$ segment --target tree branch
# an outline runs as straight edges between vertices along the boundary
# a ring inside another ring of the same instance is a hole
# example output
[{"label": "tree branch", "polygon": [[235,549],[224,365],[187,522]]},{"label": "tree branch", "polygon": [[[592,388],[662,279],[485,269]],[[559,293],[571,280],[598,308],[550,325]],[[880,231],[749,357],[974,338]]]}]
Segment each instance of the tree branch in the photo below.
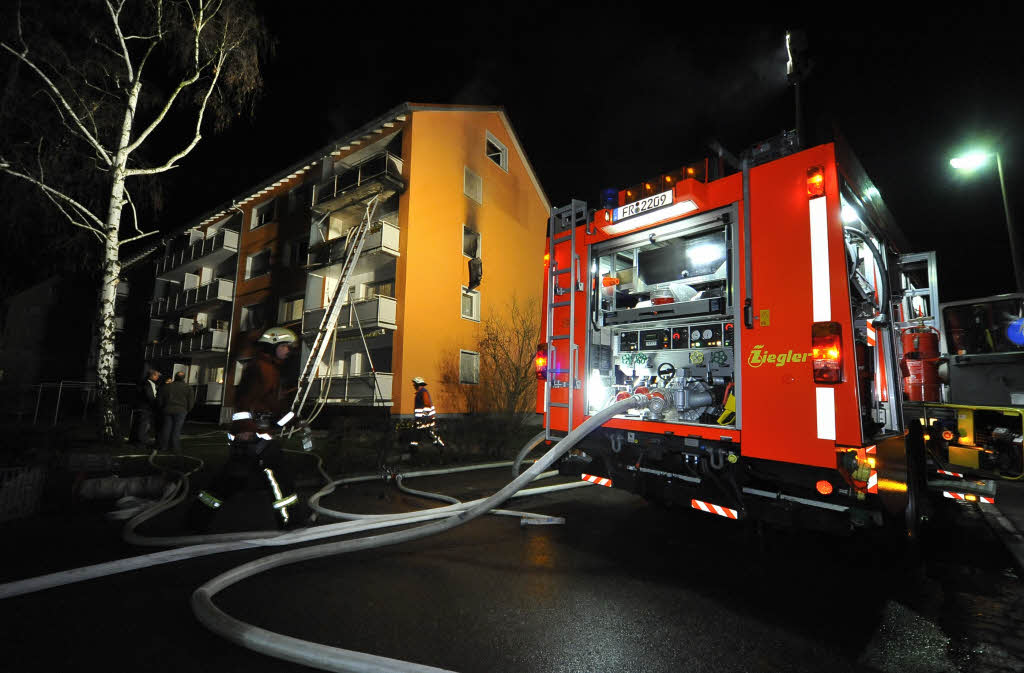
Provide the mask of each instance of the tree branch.
[{"label": "tree branch", "polygon": [[87,224],[80,225],[105,238],[107,234],[103,233],[104,222],[86,207],[71,197],[53,188],[30,175],[14,170],[6,160],[0,159],[0,171],[21,179],[36,185],[48,196],[55,197],[72,206],[75,210],[94,222],[95,226]]},{"label": "tree branch", "polygon": [[153,230],[153,231],[142,233],[140,235],[120,240],[118,246],[124,245],[131,242],[153,235],[159,233],[159,230]]},{"label": "tree branch", "polygon": [[[175,162],[188,155],[201,139],[201,126],[208,103],[219,77],[222,66],[226,58],[226,54],[222,51],[218,57],[210,84],[204,96],[198,112],[194,135],[189,144],[165,162],[162,166],[145,169],[127,169],[126,176],[155,174],[175,168]],[[133,146],[138,144],[142,137],[139,138]]]},{"label": "tree branch", "polygon": [[116,10],[109,0],[107,0],[106,5],[111,16],[114,30],[122,50],[122,55],[126,65],[128,82],[133,82],[135,78],[134,69],[132,63],[131,58],[119,21],[119,15],[125,3],[121,2]]},{"label": "tree branch", "polygon": [[27,48],[22,54],[16,51],[4,42],[0,42],[0,48],[2,48],[24,63],[42,79],[50,90],[57,98],[61,107],[71,116],[79,130],[87,140],[108,164],[112,163],[108,153],[99,142],[85,127],[78,115],[74,112],[61,92],[49,77],[31,60],[27,56]]}]

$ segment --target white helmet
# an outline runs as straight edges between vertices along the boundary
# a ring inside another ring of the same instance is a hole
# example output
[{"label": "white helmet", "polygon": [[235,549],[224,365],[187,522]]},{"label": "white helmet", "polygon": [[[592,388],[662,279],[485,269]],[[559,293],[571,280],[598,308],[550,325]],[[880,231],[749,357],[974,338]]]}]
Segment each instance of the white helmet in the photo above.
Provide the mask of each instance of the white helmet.
[{"label": "white helmet", "polygon": [[257,341],[274,345],[285,344],[293,344],[297,343],[298,339],[295,333],[290,329],[282,327],[273,327],[266,330]]},{"label": "white helmet", "polygon": [[417,376],[412,379],[413,384],[418,386],[419,385],[426,385],[426,381],[423,377]]}]

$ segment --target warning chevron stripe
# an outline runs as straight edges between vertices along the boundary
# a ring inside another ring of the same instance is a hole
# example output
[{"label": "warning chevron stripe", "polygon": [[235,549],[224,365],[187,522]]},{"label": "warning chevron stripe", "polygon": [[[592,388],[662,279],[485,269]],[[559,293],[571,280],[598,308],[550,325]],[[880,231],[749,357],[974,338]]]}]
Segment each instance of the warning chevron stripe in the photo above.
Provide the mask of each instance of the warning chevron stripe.
[{"label": "warning chevron stripe", "polygon": [[981,496],[956,492],[943,491],[943,497],[961,501],[974,501],[987,504],[994,504],[995,502],[994,498],[985,496]]},{"label": "warning chevron stripe", "polygon": [[878,475],[877,471],[871,471],[868,478],[867,487],[867,492],[878,494]]},{"label": "warning chevron stripe", "polygon": [[610,479],[586,474],[581,474],[581,479],[588,482],[608,487],[612,487],[612,482]]},{"label": "warning chevron stripe", "polygon": [[964,476],[963,474],[944,470],[938,469],[935,471],[939,474],[956,477],[963,478]]},{"label": "warning chevron stripe", "polygon": [[708,513],[716,514],[733,520],[738,520],[738,512],[732,509],[719,506],[714,504],[692,499],[691,504],[692,507]]}]

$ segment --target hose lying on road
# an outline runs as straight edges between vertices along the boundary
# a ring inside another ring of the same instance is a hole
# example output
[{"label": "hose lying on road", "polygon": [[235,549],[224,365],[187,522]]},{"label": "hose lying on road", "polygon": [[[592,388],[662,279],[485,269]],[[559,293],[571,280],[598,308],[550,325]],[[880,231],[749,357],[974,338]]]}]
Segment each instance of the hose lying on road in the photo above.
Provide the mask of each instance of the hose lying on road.
[{"label": "hose lying on road", "polygon": [[[452,506],[390,515],[348,515],[350,521],[287,532],[275,530],[165,537],[144,537],[133,532],[135,527],[182,502],[189,493],[188,477],[196,470],[178,473],[181,478],[178,487],[128,521],[123,532],[123,538],[130,543],[149,546],[179,546],[179,548],[72,569],[0,584],[0,599],[7,598],[138,569],[226,552],[269,546],[284,546],[381,528],[397,526],[443,518],[482,502],[477,500]],[[318,471],[330,483],[316,495],[321,497],[333,490],[336,484],[378,480],[380,476],[372,475],[332,481],[323,468],[318,456]],[[406,477],[427,476],[490,467],[507,467],[509,463],[493,464],[407,473]],[[521,512],[512,514],[530,519],[526,523],[557,523],[562,521],[553,517]],[[588,485],[586,482],[523,490],[517,496],[536,494],[554,489]],[[321,508],[326,517],[346,518],[344,514]],[[148,456],[140,455],[131,457],[147,457],[154,466],[165,469],[154,462],[155,453]]]},{"label": "hose lying on road", "polygon": [[219,575],[197,589],[192,596],[192,611],[206,627],[233,642],[249,649],[281,659],[327,671],[412,671],[436,673],[439,669],[319,644],[272,632],[231,617],[214,605],[213,596],[242,580],[267,570],[289,564],[337,554],[381,547],[416,540],[450,530],[475,518],[499,505],[544,471],[585,436],[611,418],[632,408],[647,406],[647,397],[635,395],[613,404],[585,421],[555,445],[527,470],[493,495],[439,521],[404,530],[287,551],[252,561]]}]

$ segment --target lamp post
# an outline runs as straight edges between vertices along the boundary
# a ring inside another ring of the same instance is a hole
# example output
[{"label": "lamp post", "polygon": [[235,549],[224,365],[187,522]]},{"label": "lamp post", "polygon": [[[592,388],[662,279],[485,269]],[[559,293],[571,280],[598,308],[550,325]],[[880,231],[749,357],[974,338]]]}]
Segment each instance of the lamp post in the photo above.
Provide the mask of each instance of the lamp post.
[{"label": "lamp post", "polygon": [[974,151],[950,160],[950,165],[955,169],[967,171],[972,171],[986,164],[990,157],[995,156],[1000,185],[1009,240],[1010,254],[1013,265],[1016,288],[1017,292],[1024,292],[1024,264],[1020,258],[1022,250],[1021,242],[1013,226],[1007,195],[1001,158],[998,152],[990,153],[979,151]]}]

